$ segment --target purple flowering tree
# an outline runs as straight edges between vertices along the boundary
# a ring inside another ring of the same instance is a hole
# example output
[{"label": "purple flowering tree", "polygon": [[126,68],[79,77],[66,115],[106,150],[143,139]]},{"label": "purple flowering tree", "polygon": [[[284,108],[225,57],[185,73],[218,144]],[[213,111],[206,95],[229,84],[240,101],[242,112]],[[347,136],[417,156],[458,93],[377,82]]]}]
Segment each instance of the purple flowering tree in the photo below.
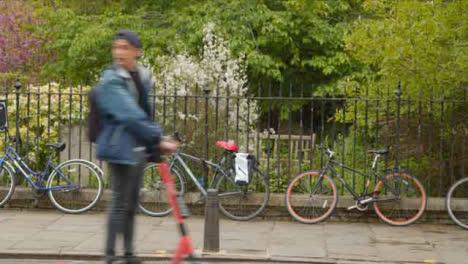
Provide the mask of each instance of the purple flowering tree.
[{"label": "purple flowering tree", "polygon": [[0,73],[32,73],[36,72],[40,65],[44,63],[46,57],[42,50],[43,40],[33,34],[34,26],[41,22],[33,16],[33,8],[29,6],[22,0],[2,0],[0,3]]}]

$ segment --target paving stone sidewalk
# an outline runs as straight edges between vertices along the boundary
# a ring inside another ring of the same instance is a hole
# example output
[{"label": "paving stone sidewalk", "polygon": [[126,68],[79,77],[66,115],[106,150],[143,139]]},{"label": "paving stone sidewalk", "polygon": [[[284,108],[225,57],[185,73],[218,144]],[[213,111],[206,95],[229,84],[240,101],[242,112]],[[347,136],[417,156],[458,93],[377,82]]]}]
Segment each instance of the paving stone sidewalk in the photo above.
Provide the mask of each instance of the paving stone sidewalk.
[{"label": "paving stone sidewalk", "polygon": [[[220,242],[221,252],[214,254],[202,254],[207,260],[244,260],[273,263],[282,262],[315,263],[433,263],[468,264],[468,232],[452,225],[415,224],[408,227],[393,227],[380,223],[346,223],[328,222],[315,225],[306,225],[291,221],[274,221],[256,220],[245,222],[238,222],[225,219],[220,219]],[[95,212],[78,215],[66,215],[58,212],[45,210],[14,210],[0,209],[0,258],[41,256],[46,257],[61,257],[65,256],[96,259],[103,253],[106,216],[103,212]],[[155,218],[139,215],[137,221],[136,249],[138,254],[148,259],[165,259],[171,256],[178,240],[177,227],[171,217]],[[194,247],[200,254],[203,246],[204,219],[199,217],[187,218],[189,231],[192,237]]]}]

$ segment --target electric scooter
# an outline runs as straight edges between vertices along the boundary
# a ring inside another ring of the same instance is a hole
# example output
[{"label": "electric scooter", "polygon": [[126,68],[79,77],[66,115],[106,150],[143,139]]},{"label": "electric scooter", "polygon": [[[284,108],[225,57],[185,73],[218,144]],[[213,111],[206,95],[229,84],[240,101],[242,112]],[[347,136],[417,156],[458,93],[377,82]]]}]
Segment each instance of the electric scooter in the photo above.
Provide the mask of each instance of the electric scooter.
[{"label": "electric scooter", "polygon": [[178,247],[171,261],[172,264],[179,264],[184,257],[187,256],[187,260],[195,264],[205,264],[207,263],[198,261],[194,254],[194,250],[193,250],[190,236],[188,234],[187,229],[184,223],[184,217],[181,208],[186,210],[186,209],[184,204],[179,204],[174,182],[170,176],[170,172],[167,163],[164,161],[160,161],[159,166],[160,174],[164,183],[166,186],[166,193],[169,201],[173,209],[172,212],[175,219],[178,225],[181,236],[179,242]]}]

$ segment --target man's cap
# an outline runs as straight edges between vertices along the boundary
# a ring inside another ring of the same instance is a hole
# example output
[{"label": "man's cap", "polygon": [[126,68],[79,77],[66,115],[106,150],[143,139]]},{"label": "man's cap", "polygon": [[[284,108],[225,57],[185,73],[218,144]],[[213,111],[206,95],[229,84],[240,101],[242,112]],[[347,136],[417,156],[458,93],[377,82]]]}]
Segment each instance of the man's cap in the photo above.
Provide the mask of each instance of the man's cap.
[{"label": "man's cap", "polygon": [[120,39],[124,39],[128,41],[130,44],[136,48],[141,48],[142,46],[141,40],[140,39],[137,34],[131,31],[127,30],[120,30],[115,36],[114,40]]}]

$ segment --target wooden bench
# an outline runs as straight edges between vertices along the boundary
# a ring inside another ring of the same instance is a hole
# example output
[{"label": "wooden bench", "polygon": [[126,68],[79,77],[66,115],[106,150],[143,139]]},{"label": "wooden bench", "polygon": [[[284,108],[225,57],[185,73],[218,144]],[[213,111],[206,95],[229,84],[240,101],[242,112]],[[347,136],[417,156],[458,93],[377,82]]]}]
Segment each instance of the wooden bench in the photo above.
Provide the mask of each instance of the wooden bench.
[{"label": "wooden bench", "polygon": [[265,160],[269,157],[270,160],[278,160],[278,155],[280,155],[279,159],[282,161],[287,161],[290,157],[291,161],[298,162],[302,160],[304,162],[311,159],[311,155],[313,154],[313,149],[315,142],[315,134],[309,135],[292,135],[272,134],[268,135],[262,134],[259,135],[260,141],[260,149],[258,154],[260,160]]}]

